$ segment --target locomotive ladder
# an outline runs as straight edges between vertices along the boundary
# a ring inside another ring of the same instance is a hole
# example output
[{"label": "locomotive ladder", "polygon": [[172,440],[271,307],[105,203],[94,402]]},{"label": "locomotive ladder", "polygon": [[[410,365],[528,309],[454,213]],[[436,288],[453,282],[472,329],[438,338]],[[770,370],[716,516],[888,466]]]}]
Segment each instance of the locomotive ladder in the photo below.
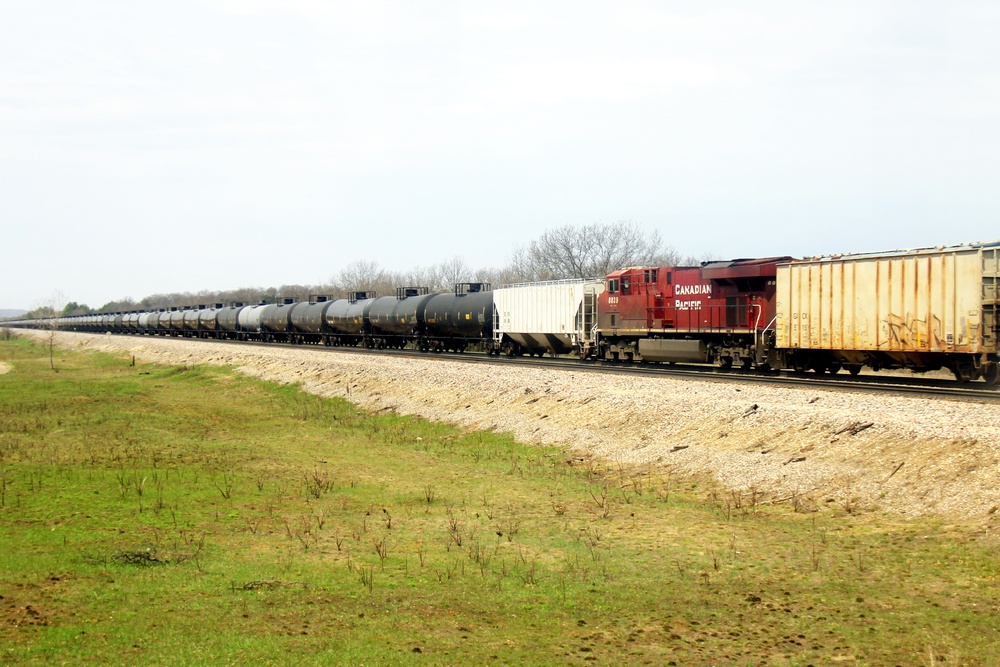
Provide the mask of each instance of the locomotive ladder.
[{"label": "locomotive ladder", "polygon": [[578,330],[576,333],[578,345],[582,347],[584,343],[589,343],[595,340],[598,321],[597,313],[598,297],[597,289],[585,286],[581,306],[581,317]]}]

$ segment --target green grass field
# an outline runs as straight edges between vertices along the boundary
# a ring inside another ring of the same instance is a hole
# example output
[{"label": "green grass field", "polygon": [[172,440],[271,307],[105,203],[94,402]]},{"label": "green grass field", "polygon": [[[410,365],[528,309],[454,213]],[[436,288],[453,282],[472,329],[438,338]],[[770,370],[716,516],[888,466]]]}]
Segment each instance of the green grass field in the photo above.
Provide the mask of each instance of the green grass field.
[{"label": "green grass field", "polygon": [[0,664],[546,665],[1000,665],[999,563],[996,538],[970,527],[894,517],[844,506],[762,502],[759,494],[726,492],[703,480],[671,478],[667,470],[627,468],[515,442],[505,435],[473,433],[394,414],[368,414],[341,400],[318,399],[293,387],[265,384],[216,367],[158,367],[104,355],[58,352],[53,373],[46,348],[18,338],[0,341],[0,359],[14,369],[0,378]]}]

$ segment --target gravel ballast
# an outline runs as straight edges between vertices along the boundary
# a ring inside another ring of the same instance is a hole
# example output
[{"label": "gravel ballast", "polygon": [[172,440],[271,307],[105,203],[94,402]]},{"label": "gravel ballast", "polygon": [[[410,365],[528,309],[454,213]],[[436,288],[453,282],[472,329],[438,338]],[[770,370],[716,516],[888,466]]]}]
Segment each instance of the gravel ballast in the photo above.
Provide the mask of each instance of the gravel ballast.
[{"label": "gravel ballast", "polygon": [[790,501],[808,508],[833,503],[846,510],[881,509],[909,516],[935,516],[993,524],[1000,501],[996,483],[1000,467],[1000,407],[996,404],[720,381],[637,377],[587,372],[476,365],[437,358],[421,360],[311,348],[293,349],[162,338],[97,335],[59,332],[56,343],[64,347],[92,349],[158,363],[231,365],[247,375],[284,383],[299,383],[307,393],[345,398],[371,411],[390,410],[454,424],[463,428],[511,432],[520,441],[563,447],[569,460],[594,456],[625,467],[680,474],[711,475],[726,489],[762,495],[769,502]]}]

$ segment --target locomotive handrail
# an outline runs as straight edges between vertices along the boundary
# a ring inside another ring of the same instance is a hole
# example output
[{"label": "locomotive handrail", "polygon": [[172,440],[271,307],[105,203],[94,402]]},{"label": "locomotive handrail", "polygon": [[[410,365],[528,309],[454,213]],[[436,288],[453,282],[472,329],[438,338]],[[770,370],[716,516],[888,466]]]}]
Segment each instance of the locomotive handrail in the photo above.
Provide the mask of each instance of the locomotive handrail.
[{"label": "locomotive handrail", "polygon": [[[762,305],[754,303],[733,304],[714,304],[702,305],[697,308],[679,308],[675,306],[650,306],[646,308],[647,325],[651,329],[680,329],[699,332],[710,331],[720,331],[740,329],[757,331],[762,313]],[[679,313],[690,313],[688,326],[678,326],[678,317]],[[671,326],[656,326],[656,321],[671,322]],[[735,317],[729,318],[730,309],[735,309]],[[757,318],[752,325],[751,321],[755,309]],[[655,316],[658,311],[662,316]]]}]

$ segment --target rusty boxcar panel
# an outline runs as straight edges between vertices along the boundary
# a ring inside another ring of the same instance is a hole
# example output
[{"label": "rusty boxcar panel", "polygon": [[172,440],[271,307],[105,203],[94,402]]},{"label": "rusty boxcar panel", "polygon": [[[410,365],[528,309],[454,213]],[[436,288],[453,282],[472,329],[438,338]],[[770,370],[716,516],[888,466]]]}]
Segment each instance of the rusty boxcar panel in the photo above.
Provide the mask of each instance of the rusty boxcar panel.
[{"label": "rusty boxcar panel", "polygon": [[998,243],[992,243],[857,255],[846,255],[795,261],[777,267],[776,346],[784,349],[853,350],[877,352],[996,353],[995,311]]}]

